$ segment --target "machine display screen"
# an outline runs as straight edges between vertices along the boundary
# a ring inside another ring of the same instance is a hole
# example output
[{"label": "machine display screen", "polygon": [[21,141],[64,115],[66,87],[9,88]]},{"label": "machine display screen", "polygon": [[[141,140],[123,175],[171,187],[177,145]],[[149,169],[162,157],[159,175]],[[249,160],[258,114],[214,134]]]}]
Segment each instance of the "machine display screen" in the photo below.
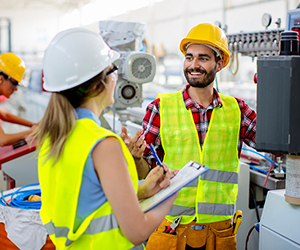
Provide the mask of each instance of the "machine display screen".
[{"label": "machine display screen", "polygon": [[300,28],[300,9],[295,9],[297,10],[288,11],[287,14],[287,19],[286,30],[291,30],[293,28]]}]

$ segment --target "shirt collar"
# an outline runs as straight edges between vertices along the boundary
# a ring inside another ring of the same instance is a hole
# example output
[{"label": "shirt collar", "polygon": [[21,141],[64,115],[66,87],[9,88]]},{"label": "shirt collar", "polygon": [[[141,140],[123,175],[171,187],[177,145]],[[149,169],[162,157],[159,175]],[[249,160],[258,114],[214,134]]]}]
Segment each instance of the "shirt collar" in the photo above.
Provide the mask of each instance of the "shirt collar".
[{"label": "shirt collar", "polygon": [[98,124],[100,127],[101,125],[101,123],[99,118],[90,110],[83,108],[76,108],[77,118],[78,119],[82,119],[87,118],[92,120]]},{"label": "shirt collar", "polygon": [[[204,107],[197,103],[192,100],[187,91],[190,86],[188,83],[183,90],[182,93],[184,102],[187,110],[194,106],[199,109],[200,108],[202,108],[203,110]],[[214,87],[214,95],[212,103],[208,106],[211,107],[213,109],[217,107],[218,106],[222,107],[222,102],[220,97],[216,89]]]}]

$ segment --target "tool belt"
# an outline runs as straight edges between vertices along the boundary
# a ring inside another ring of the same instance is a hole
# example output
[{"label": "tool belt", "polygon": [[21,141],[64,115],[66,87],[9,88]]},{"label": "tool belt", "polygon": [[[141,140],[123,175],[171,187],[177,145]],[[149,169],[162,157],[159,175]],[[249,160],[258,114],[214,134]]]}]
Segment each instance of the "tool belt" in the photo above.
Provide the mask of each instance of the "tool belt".
[{"label": "tool belt", "polygon": [[170,226],[171,222],[165,219],[159,227],[155,231],[150,237],[147,243],[146,248],[148,250],[185,250],[187,244],[188,245],[193,248],[199,248],[206,245],[206,250],[236,250],[236,235],[233,235],[233,227],[230,219],[223,221],[211,223],[201,224],[194,222],[187,224],[183,225],[179,225],[176,229],[176,235],[164,233],[166,226]]}]

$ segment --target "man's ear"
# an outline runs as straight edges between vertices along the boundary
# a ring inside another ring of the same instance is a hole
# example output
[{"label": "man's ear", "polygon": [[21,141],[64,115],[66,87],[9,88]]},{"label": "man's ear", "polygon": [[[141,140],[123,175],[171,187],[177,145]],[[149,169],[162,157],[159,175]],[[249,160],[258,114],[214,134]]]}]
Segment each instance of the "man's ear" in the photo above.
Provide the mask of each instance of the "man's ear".
[{"label": "man's ear", "polygon": [[222,68],[223,70],[224,65],[224,61],[225,60],[221,59],[217,62],[217,72],[219,72]]}]

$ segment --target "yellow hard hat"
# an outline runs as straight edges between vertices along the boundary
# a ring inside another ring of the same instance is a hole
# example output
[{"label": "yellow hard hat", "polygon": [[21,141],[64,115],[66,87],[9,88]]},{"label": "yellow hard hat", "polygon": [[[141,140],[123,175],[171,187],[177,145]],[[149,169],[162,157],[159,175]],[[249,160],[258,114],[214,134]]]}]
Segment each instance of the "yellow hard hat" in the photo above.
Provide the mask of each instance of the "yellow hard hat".
[{"label": "yellow hard hat", "polygon": [[0,55],[0,70],[6,74],[11,77],[15,80],[19,82],[21,82],[22,79],[25,72],[25,65],[22,59],[21,59],[13,53],[9,52],[8,53],[4,53]]},{"label": "yellow hard hat", "polygon": [[181,43],[180,44],[180,48],[181,52],[185,55],[186,51],[186,45],[189,43],[196,43],[208,45],[215,47],[223,52],[224,66],[224,67],[228,64],[230,57],[230,52],[228,49],[228,42],[225,33],[222,29],[215,25],[208,23],[202,23],[192,28],[187,35],[186,38],[182,39]]}]

